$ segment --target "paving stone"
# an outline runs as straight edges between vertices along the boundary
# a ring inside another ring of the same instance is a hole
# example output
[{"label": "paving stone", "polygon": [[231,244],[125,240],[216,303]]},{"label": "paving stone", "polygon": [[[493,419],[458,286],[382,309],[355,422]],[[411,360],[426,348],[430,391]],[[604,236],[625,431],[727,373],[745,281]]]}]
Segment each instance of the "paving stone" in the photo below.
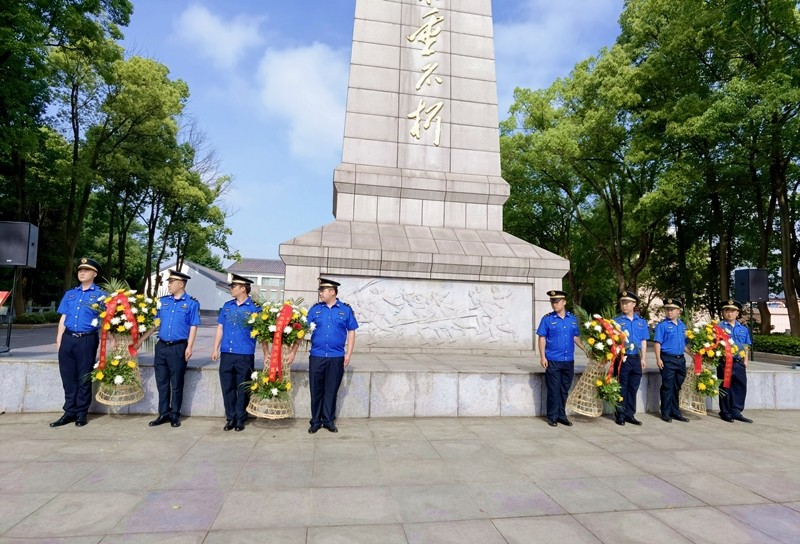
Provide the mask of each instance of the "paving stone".
[{"label": "paving stone", "polygon": [[382,523],[400,523],[400,515],[398,507],[388,487],[340,487],[338,488],[315,488],[311,490],[311,501],[309,525],[356,525]]},{"label": "paving stone", "polygon": [[800,542],[800,512],[779,504],[768,504],[766,505],[731,506],[718,508],[723,512],[740,521],[782,542]]},{"label": "paving stone", "polygon": [[553,516],[529,518],[497,519],[493,520],[494,525],[508,544],[530,544],[535,534],[535,543],[540,544],[595,544],[601,542],[576,520],[571,516],[564,515],[562,516]]},{"label": "paving stone", "polygon": [[644,542],[651,544],[672,544],[689,543],[690,541],[673,529],[642,510],[635,512],[607,512],[592,514],[578,514],[573,517],[579,522],[597,538],[604,542],[619,544],[640,544]]},{"label": "paving stone", "polygon": [[431,543],[442,544],[465,544],[470,543],[493,544],[505,544],[506,542],[490,520],[481,521],[455,521],[424,523],[409,523],[404,525],[405,532],[408,544],[427,544]]},{"label": "paving stone", "polygon": [[308,539],[301,542],[309,544],[371,544],[379,542],[383,544],[407,544],[407,540],[402,526],[398,524],[387,525],[382,524],[378,525],[355,525],[340,527],[309,527],[308,532]]},{"label": "paving stone", "polygon": [[775,544],[779,542],[753,527],[749,526],[718,510],[710,507],[669,510],[656,510],[650,511],[651,514],[683,535],[691,541],[712,544]]}]

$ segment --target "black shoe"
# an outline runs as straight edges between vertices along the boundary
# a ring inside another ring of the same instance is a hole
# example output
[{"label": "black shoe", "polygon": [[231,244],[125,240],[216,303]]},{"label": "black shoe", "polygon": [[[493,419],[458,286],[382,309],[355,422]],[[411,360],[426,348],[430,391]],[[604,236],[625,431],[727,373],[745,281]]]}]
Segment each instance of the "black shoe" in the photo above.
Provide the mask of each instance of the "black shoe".
[{"label": "black shoe", "polygon": [[229,420],[227,420],[225,426],[223,427],[223,431],[230,431],[230,430],[234,429],[235,425],[233,421]]},{"label": "black shoe", "polygon": [[679,415],[672,418],[674,419],[683,422],[687,422],[691,421],[687,418],[681,415]]},{"label": "black shoe", "polygon": [[625,417],[624,421],[631,424],[639,426],[643,425],[642,424],[642,422],[638,420],[633,416],[628,416],[630,417]]},{"label": "black shoe", "polygon": [[669,423],[672,421],[672,417],[671,419],[670,417],[665,415],[661,415],[662,422],[663,421]]},{"label": "black shoe", "polygon": [[148,425],[152,427],[153,426],[158,426],[170,421],[170,417],[167,415],[159,415],[157,418],[149,422]]},{"label": "black shoe", "polygon": [[170,422],[172,427],[176,428],[181,426],[181,420],[179,414],[178,416],[174,416],[172,417]]},{"label": "black shoe", "polygon": [[334,433],[338,433],[338,429],[334,423],[332,423],[328,425],[323,425],[329,432]]},{"label": "black shoe", "polygon": [[234,429],[236,432],[240,432],[244,430],[245,428],[244,423],[242,422],[240,422],[235,425]]},{"label": "black shoe", "polygon": [[76,427],[81,427],[87,425],[88,421],[88,419],[86,415],[80,415],[82,416],[78,416],[75,422]]},{"label": "black shoe", "polygon": [[733,417],[734,420],[746,423],[753,423],[753,420],[743,416],[744,415],[739,414]]},{"label": "black shoe", "polygon": [[557,426],[557,422],[554,420],[550,420],[548,419],[547,421],[548,425],[552,427],[556,427]]},{"label": "black shoe", "polygon": [[617,425],[624,426],[625,424],[625,420],[621,418],[616,418],[615,421]]},{"label": "black shoe", "polygon": [[55,421],[50,423],[49,426],[54,428],[62,426],[71,423],[76,422],[77,418],[74,416],[64,414],[59,419]]},{"label": "black shoe", "polygon": [[570,421],[566,418],[561,418],[557,419],[557,422],[562,424],[566,426],[571,426],[573,425],[571,421]]},{"label": "black shoe", "polygon": [[308,432],[309,434],[313,434],[317,432],[321,427],[322,426],[318,424],[316,425],[311,425],[308,430]]},{"label": "black shoe", "polygon": [[720,419],[727,422],[734,422],[734,418],[728,415],[726,415],[720,414]]}]

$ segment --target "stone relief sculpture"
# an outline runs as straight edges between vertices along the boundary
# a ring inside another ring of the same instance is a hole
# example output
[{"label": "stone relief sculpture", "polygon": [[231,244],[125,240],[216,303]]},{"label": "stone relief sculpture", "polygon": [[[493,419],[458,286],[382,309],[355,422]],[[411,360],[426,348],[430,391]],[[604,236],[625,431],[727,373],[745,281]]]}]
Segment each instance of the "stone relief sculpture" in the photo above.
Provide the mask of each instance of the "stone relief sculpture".
[{"label": "stone relief sculpture", "polygon": [[455,282],[440,283],[428,282],[415,282],[410,284],[401,280],[370,279],[358,282],[342,294],[343,299],[350,301],[359,318],[361,336],[365,345],[439,347],[457,343],[477,347],[488,344],[505,344],[508,348],[525,349],[527,341],[522,331],[516,331],[508,316],[519,316],[519,312],[532,311],[524,306],[527,294],[514,292],[527,287],[500,285],[478,285]]}]

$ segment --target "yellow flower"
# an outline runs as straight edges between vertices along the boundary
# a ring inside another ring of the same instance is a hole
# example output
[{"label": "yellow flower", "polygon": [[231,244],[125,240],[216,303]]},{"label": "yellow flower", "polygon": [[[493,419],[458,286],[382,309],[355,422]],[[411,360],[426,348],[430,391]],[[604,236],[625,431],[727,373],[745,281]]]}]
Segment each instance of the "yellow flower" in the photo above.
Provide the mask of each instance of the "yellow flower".
[{"label": "yellow flower", "polygon": [[99,314],[100,319],[101,318],[105,318],[106,316],[106,312],[104,311]]},{"label": "yellow flower", "polygon": [[264,313],[261,315],[261,319],[262,321],[266,321],[268,318],[269,317],[267,313]]},{"label": "yellow flower", "polygon": [[613,353],[608,352],[606,356],[607,360],[612,360],[614,356]]},{"label": "yellow flower", "polygon": [[591,326],[593,327],[598,325],[597,321],[593,321],[595,320],[591,321]]},{"label": "yellow flower", "polygon": [[142,302],[138,304],[139,308],[146,308],[146,303]]},{"label": "yellow flower", "polygon": [[116,328],[117,332],[125,332],[125,330],[126,330],[124,325],[120,325]]},{"label": "yellow flower", "polygon": [[139,300],[143,300],[144,299],[144,295],[142,294],[137,294],[135,298]]},{"label": "yellow flower", "polygon": [[291,390],[291,382],[286,382],[285,386],[286,390],[287,391]]},{"label": "yellow flower", "polygon": [[694,333],[692,331],[688,331],[687,330],[686,335],[689,339],[694,339],[695,337]]},{"label": "yellow flower", "polygon": [[251,338],[255,338],[258,334],[258,331],[256,330],[251,330],[250,335]]},{"label": "yellow flower", "polygon": [[98,371],[95,376],[96,380],[100,381],[103,380],[104,376],[103,372],[102,371]]},{"label": "yellow flower", "polygon": [[111,329],[111,327],[110,323],[105,323],[103,327],[103,329],[107,331]]},{"label": "yellow flower", "polygon": [[262,382],[265,384],[268,384],[269,382],[269,377],[266,375],[265,374],[262,378]]},{"label": "yellow flower", "polygon": [[303,316],[307,316],[308,310],[305,308],[301,308],[301,313]]},{"label": "yellow flower", "polygon": [[300,330],[297,334],[297,338],[300,339],[301,339],[305,336],[305,332],[304,330]]},{"label": "yellow flower", "polygon": [[111,361],[111,365],[115,367],[119,365],[120,363],[121,362],[117,359],[115,359]]},{"label": "yellow flower", "polygon": [[156,315],[157,313],[157,309],[152,307],[151,312],[152,315]]},{"label": "yellow flower", "polygon": [[614,335],[613,338],[614,341],[617,342],[619,341],[619,337],[618,335]]},{"label": "yellow flower", "polygon": [[706,389],[706,385],[702,383],[697,383],[699,384],[697,386],[698,390],[703,391]]},{"label": "yellow flower", "polygon": [[144,323],[145,321],[145,316],[140,314],[136,317],[136,321],[139,323]]},{"label": "yellow flower", "polygon": [[622,402],[623,401],[623,397],[621,396],[619,396],[618,399],[619,402]]},{"label": "yellow flower", "polygon": [[156,327],[160,325],[160,319],[156,318],[153,323],[154,326]]},{"label": "yellow flower", "polygon": [[130,360],[127,362],[127,366],[132,369],[136,367],[136,362],[132,360]]},{"label": "yellow flower", "polygon": [[258,384],[257,383],[253,383],[251,386],[251,390],[254,391],[258,388]]},{"label": "yellow flower", "polygon": [[596,382],[596,386],[599,387],[601,387],[603,385],[603,381],[598,379]]},{"label": "yellow flower", "polygon": [[587,341],[589,345],[594,345],[596,342],[594,338],[589,338]]},{"label": "yellow flower", "polygon": [[299,314],[297,312],[293,312],[292,316],[292,320],[295,320],[299,319]]},{"label": "yellow flower", "polygon": [[601,340],[605,340],[606,339],[606,335],[605,333],[601,333],[599,336],[600,341]]}]

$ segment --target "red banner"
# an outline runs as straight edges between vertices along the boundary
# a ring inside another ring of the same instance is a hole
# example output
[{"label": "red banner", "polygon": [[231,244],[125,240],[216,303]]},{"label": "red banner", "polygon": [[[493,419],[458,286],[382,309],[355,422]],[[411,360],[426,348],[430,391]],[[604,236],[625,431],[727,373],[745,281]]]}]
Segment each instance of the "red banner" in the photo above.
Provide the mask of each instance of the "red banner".
[{"label": "red banner", "polygon": [[116,310],[118,305],[123,308],[123,312],[127,320],[134,325],[129,329],[132,341],[127,348],[131,357],[136,357],[137,353],[135,346],[139,336],[137,319],[132,311],[127,294],[121,293],[116,293],[106,305],[105,311],[106,315],[101,324],[100,356],[99,361],[98,368],[102,370],[106,365],[106,347],[107,337],[109,330],[106,329],[106,323],[111,327],[111,320],[116,314]]},{"label": "red banner", "polygon": [[733,360],[733,356],[731,348],[731,337],[718,323],[714,328],[718,341],[724,341],[724,354],[725,364],[723,376],[723,387],[728,388],[730,387],[732,374]]},{"label": "red banner", "polygon": [[282,370],[283,365],[282,358],[282,341],[283,331],[290,322],[293,314],[293,307],[289,304],[285,304],[278,315],[276,322],[276,329],[273,335],[273,343],[270,357],[269,372],[269,381],[275,381],[276,379],[282,379]]}]

